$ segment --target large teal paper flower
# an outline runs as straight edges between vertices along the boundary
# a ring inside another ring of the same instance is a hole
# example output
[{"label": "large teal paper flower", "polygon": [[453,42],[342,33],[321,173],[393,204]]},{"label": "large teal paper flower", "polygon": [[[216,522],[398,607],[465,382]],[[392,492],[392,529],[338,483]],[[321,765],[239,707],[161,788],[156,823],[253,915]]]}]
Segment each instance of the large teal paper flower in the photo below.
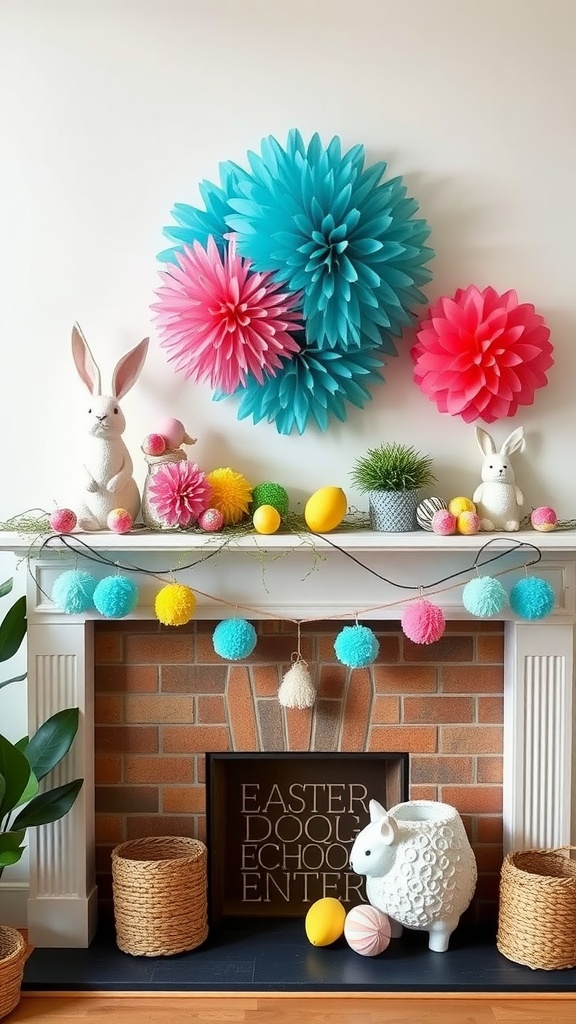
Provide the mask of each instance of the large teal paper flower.
[{"label": "large teal paper flower", "polygon": [[[322,431],[327,429],[332,415],[342,422],[346,420],[348,402],[361,409],[372,396],[366,385],[384,381],[380,373],[382,361],[376,348],[357,349],[344,351],[337,348],[325,349],[305,345],[300,352],[285,362],[284,368],[274,376],[266,376],[262,385],[251,376],[245,387],[238,388],[234,395],[240,398],[237,416],[239,420],[251,417],[254,423],[262,421],[274,422],[279,433],[287,435],[295,430],[302,435],[311,420]],[[215,394],[216,400],[228,396]]]},{"label": "large teal paper flower", "polygon": [[325,149],[316,133],[307,147],[298,131],[290,131],[285,149],[272,136],[262,141],[261,154],[249,153],[250,173],[230,162],[222,171],[235,178],[239,196],[229,195],[228,204],[236,212],[225,217],[227,225],[236,233],[238,252],[253,263],[255,270],[274,270],[276,278],[293,291],[303,290],[307,340],[320,346],[351,348],[368,339],[380,345],[387,335],[401,336],[403,328],[414,322],[414,308],[427,300],[419,288],[432,278],[425,265],[435,253],[423,244],[431,232],[425,220],[412,217],[419,207],[415,200],[407,198],[400,178],[382,181],[387,164],[381,162],[364,169],[364,148],[358,145],[342,155],[339,137],[334,137]]}]

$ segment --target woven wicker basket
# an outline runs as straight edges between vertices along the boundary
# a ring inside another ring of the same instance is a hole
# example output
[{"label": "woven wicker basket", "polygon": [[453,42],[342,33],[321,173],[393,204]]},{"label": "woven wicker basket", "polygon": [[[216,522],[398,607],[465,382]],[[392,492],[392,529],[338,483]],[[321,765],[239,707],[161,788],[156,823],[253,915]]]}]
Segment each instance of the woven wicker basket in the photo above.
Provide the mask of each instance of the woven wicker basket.
[{"label": "woven wicker basket", "polygon": [[206,938],[208,933],[207,914],[207,851],[203,842],[185,837],[164,836],[128,841],[116,847],[112,854],[113,897],[117,944],[122,951],[134,955],[151,956],[170,955],[197,948]]},{"label": "woven wicker basket", "polygon": [[566,846],[555,850],[528,850],[513,852],[505,858],[501,872],[497,948],[508,959],[528,967],[550,970],[576,967],[576,862],[566,855],[573,847]]},{"label": "woven wicker basket", "polygon": [[26,944],[21,934],[14,928],[0,925],[0,1019],[10,1013],[19,1004],[22,979],[26,957]]}]

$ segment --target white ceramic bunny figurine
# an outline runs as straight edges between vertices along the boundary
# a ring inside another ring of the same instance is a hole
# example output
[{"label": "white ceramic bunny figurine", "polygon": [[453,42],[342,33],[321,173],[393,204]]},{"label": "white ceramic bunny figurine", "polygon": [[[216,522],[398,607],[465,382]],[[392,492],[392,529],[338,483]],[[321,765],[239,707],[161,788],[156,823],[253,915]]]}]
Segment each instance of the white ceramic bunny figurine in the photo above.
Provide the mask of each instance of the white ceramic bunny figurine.
[{"label": "white ceramic bunny figurine", "polygon": [[72,331],[72,349],[74,361],[79,375],[92,395],[89,403],[84,465],[85,483],[76,512],[79,527],[86,531],[106,530],[108,514],[117,507],[127,510],[135,521],[140,509],[140,493],[133,476],[133,462],[122,437],[126,424],[119,402],[135,383],[142,370],[147,352],[149,339],[145,338],[118,361],[113,374],[111,395],[101,395],[101,375],[79,326],[75,324]]},{"label": "white ceramic bunny figurine", "polygon": [[520,507],[524,501],[523,494],[515,483],[515,478],[509,457],[515,452],[523,450],[525,445],[524,432],[522,427],[517,428],[505,439],[498,453],[493,438],[484,429],[477,427],[476,432],[477,443],[484,457],[482,467],[482,482],[476,489],[473,495],[473,500],[476,505],[482,531],[518,531],[520,523]]}]

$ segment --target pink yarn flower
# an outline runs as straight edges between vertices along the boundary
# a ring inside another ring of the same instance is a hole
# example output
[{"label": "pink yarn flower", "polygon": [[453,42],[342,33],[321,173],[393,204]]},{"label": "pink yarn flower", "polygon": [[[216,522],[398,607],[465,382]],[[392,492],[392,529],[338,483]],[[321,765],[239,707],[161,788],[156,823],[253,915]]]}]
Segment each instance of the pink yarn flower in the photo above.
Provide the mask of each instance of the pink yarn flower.
[{"label": "pink yarn flower", "polygon": [[465,289],[458,289],[453,298],[443,296],[429,309],[430,319],[422,321],[411,355],[415,363],[414,379],[424,393],[437,404],[439,411],[461,416],[467,423],[479,419],[487,423],[515,415],[519,406],[533,404],[535,390],[547,384],[546,372],[553,363],[549,329],[531,304],[519,304],[516,292],[511,290],[500,296],[491,286],[481,290],[472,285]]},{"label": "pink yarn flower", "polygon": [[251,375],[262,385],[265,374],[274,376],[285,360],[299,351],[299,346],[288,331],[301,325],[302,313],[296,308],[302,295],[282,292],[270,273],[254,273],[250,271],[251,264],[237,255],[232,239],[223,258],[213,238],[209,235],[206,251],[198,241],[174,254],[178,262],[160,274],[164,285],[157,291],[160,301],[152,306],[157,313],[163,346],[173,353],[168,357],[187,378],[192,377],[198,382],[208,381],[211,387],[230,394]]},{"label": "pink yarn flower", "polygon": [[148,485],[148,498],[157,516],[171,526],[178,527],[186,527],[193,523],[205,509],[209,507],[212,491],[203,471],[192,461],[178,461],[159,466],[154,472]]}]

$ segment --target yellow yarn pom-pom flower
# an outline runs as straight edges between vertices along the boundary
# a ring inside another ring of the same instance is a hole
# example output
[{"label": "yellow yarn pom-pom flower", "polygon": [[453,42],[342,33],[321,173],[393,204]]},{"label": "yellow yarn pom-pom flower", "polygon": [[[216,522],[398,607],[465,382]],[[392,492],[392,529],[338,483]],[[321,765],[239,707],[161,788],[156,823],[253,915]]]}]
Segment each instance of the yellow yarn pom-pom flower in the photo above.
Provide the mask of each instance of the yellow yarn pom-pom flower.
[{"label": "yellow yarn pom-pom flower", "polygon": [[188,586],[176,583],[165,585],[158,593],[155,599],[155,612],[157,617],[162,624],[170,626],[184,625],[192,619],[196,606],[196,598],[193,592]]},{"label": "yellow yarn pom-pom flower", "polygon": [[252,487],[242,474],[229,468],[218,468],[207,474],[206,478],[212,489],[210,501],[211,507],[217,508],[224,515],[224,525],[234,525],[240,522],[247,515],[252,497]]}]

